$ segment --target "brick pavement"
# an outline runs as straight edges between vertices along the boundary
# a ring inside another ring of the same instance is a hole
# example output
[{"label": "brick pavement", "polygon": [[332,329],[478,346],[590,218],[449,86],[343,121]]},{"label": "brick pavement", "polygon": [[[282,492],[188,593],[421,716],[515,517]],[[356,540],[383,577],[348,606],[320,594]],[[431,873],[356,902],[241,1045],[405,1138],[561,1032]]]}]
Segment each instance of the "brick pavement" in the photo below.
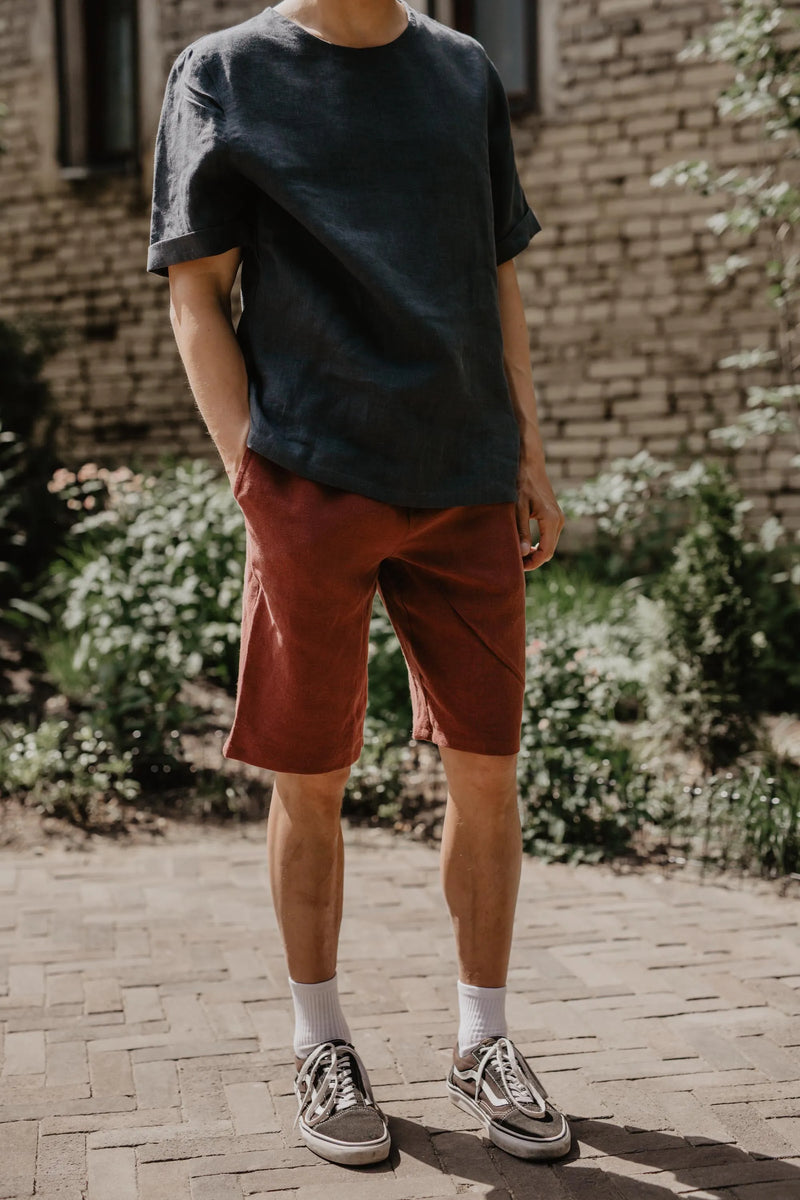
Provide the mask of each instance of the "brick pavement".
[{"label": "brick pavement", "polygon": [[348,879],[339,971],[346,1010],[392,1128],[396,1149],[385,1165],[347,1170],[322,1162],[305,1149],[293,1128],[290,1007],[284,966],[268,894],[262,825],[150,845],[103,844],[75,852],[48,846],[40,853],[0,851],[0,1062],[0,1198],[56,1200],[403,1200],[477,1195],[506,1200],[662,1200],[682,1194],[701,1200],[800,1200],[800,901],[746,887],[734,888],[525,861],[510,985],[510,1029],[572,1121],[579,1146],[566,1161],[551,1166],[521,1162],[490,1146],[444,1095],[443,1080],[455,1031],[455,967],[449,923],[440,895],[436,849],[375,831],[347,832]]}]

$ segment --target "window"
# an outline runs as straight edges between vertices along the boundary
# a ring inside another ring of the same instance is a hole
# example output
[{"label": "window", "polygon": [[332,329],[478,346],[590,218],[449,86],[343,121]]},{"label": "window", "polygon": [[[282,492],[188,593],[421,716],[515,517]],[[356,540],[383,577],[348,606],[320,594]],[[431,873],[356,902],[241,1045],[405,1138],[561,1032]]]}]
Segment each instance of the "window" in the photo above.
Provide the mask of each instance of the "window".
[{"label": "window", "polygon": [[136,0],[55,0],[58,53],[59,115],[59,159],[66,174],[80,176],[102,170],[123,170],[136,166],[138,145],[137,110],[137,39]]},{"label": "window", "polygon": [[495,64],[505,84],[512,113],[519,113],[539,107],[538,48],[537,34],[538,0],[430,0],[429,11],[434,18],[474,37],[480,41]]}]

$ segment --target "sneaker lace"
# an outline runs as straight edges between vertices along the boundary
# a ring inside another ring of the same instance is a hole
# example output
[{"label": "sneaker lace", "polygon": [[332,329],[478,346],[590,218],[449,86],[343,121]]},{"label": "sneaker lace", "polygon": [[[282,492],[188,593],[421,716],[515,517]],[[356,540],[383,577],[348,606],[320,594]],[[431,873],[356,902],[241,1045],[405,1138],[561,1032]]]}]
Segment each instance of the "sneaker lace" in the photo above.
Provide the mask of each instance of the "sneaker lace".
[{"label": "sneaker lace", "polygon": [[483,1084],[486,1070],[490,1064],[494,1066],[505,1093],[510,1102],[525,1115],[533,1117],[540,1117],[546,1114],[545,1092],[525,1061],[508,1038],[500,1036],[488,1046],[481,1059],[477,1069],[475,1082],[476,1095]]},{"label": "sneaker lace", "polygon": [[[373,1103],[373,1097],[362,1062],[352,1046],[323,1043],[309,1056],[297,1076],[297,1083],[302,1093],[300,1108],[294,1123],[295,1127],[303,1110],[307,1110],[306,1124],[314,1126],[332,1114],[350,1108],[362,1102]],[[364,1096],[360,1095],[353,1071],[353,1062],[359,1066],[364,1088]]]}]

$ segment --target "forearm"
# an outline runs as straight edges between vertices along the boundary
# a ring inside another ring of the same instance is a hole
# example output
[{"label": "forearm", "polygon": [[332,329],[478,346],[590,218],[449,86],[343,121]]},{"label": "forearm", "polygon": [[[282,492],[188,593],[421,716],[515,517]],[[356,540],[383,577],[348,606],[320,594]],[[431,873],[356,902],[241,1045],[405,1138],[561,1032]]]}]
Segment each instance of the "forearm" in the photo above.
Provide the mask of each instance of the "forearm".
[{"label": "forearm", "polygon": [[538,413],[530,359],[529,339],[523,304],[513,259],[498,266],[498,293],[503,343],[503,362],[510,393],[521,434],[521,454],[524,458],[544,460],[544,450],[538,423]]},{"label": "forearm", "polygon": [[231,321],[230,302],[210,293],[202,296],[194,295],[191,304],[179,302],[171,305],[170,318],[174,334],[194,398],[228,473],[234,468],[250,423],[248,378],[244,358]]},{"label": "forearm", "polygon": [[[521,438],[518,480],[517,521],[524,568],[530,570],[537,568],[552,557],[564,523],[564,515],[558,503],[547,475],[544,451],[538,423],[537,405],[532,377],[527,326],[513,259],[498,266],[498,293],[503,342],[503,361],[510,394],[519,426]],[[530,520],[536,520],[539,530],[539,542],[531,549]]]}]

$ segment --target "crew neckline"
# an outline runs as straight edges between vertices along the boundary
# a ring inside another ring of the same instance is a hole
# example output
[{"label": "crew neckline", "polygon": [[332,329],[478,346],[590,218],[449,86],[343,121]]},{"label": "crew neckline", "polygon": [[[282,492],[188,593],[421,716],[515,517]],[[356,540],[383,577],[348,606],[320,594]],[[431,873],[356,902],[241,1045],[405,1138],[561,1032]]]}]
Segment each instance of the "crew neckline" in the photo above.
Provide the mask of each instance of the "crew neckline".
[{"label": "crew neckline", "polygon": [[270,13],[282,23],[292,28],[300,38],[335,52],[342,52],[356,54],[362,54],[366,52],[386,51],[398,46],[409,38],[412,30],[417,24],[416,10],[405,0],[399,0],[407,15],[407,24],[398,36],[388,42],[367,46],[352,46],[328,41],[311,32],[299,23],[276,9],[273,5],[269,5],[264,9],[264,13]]}]

